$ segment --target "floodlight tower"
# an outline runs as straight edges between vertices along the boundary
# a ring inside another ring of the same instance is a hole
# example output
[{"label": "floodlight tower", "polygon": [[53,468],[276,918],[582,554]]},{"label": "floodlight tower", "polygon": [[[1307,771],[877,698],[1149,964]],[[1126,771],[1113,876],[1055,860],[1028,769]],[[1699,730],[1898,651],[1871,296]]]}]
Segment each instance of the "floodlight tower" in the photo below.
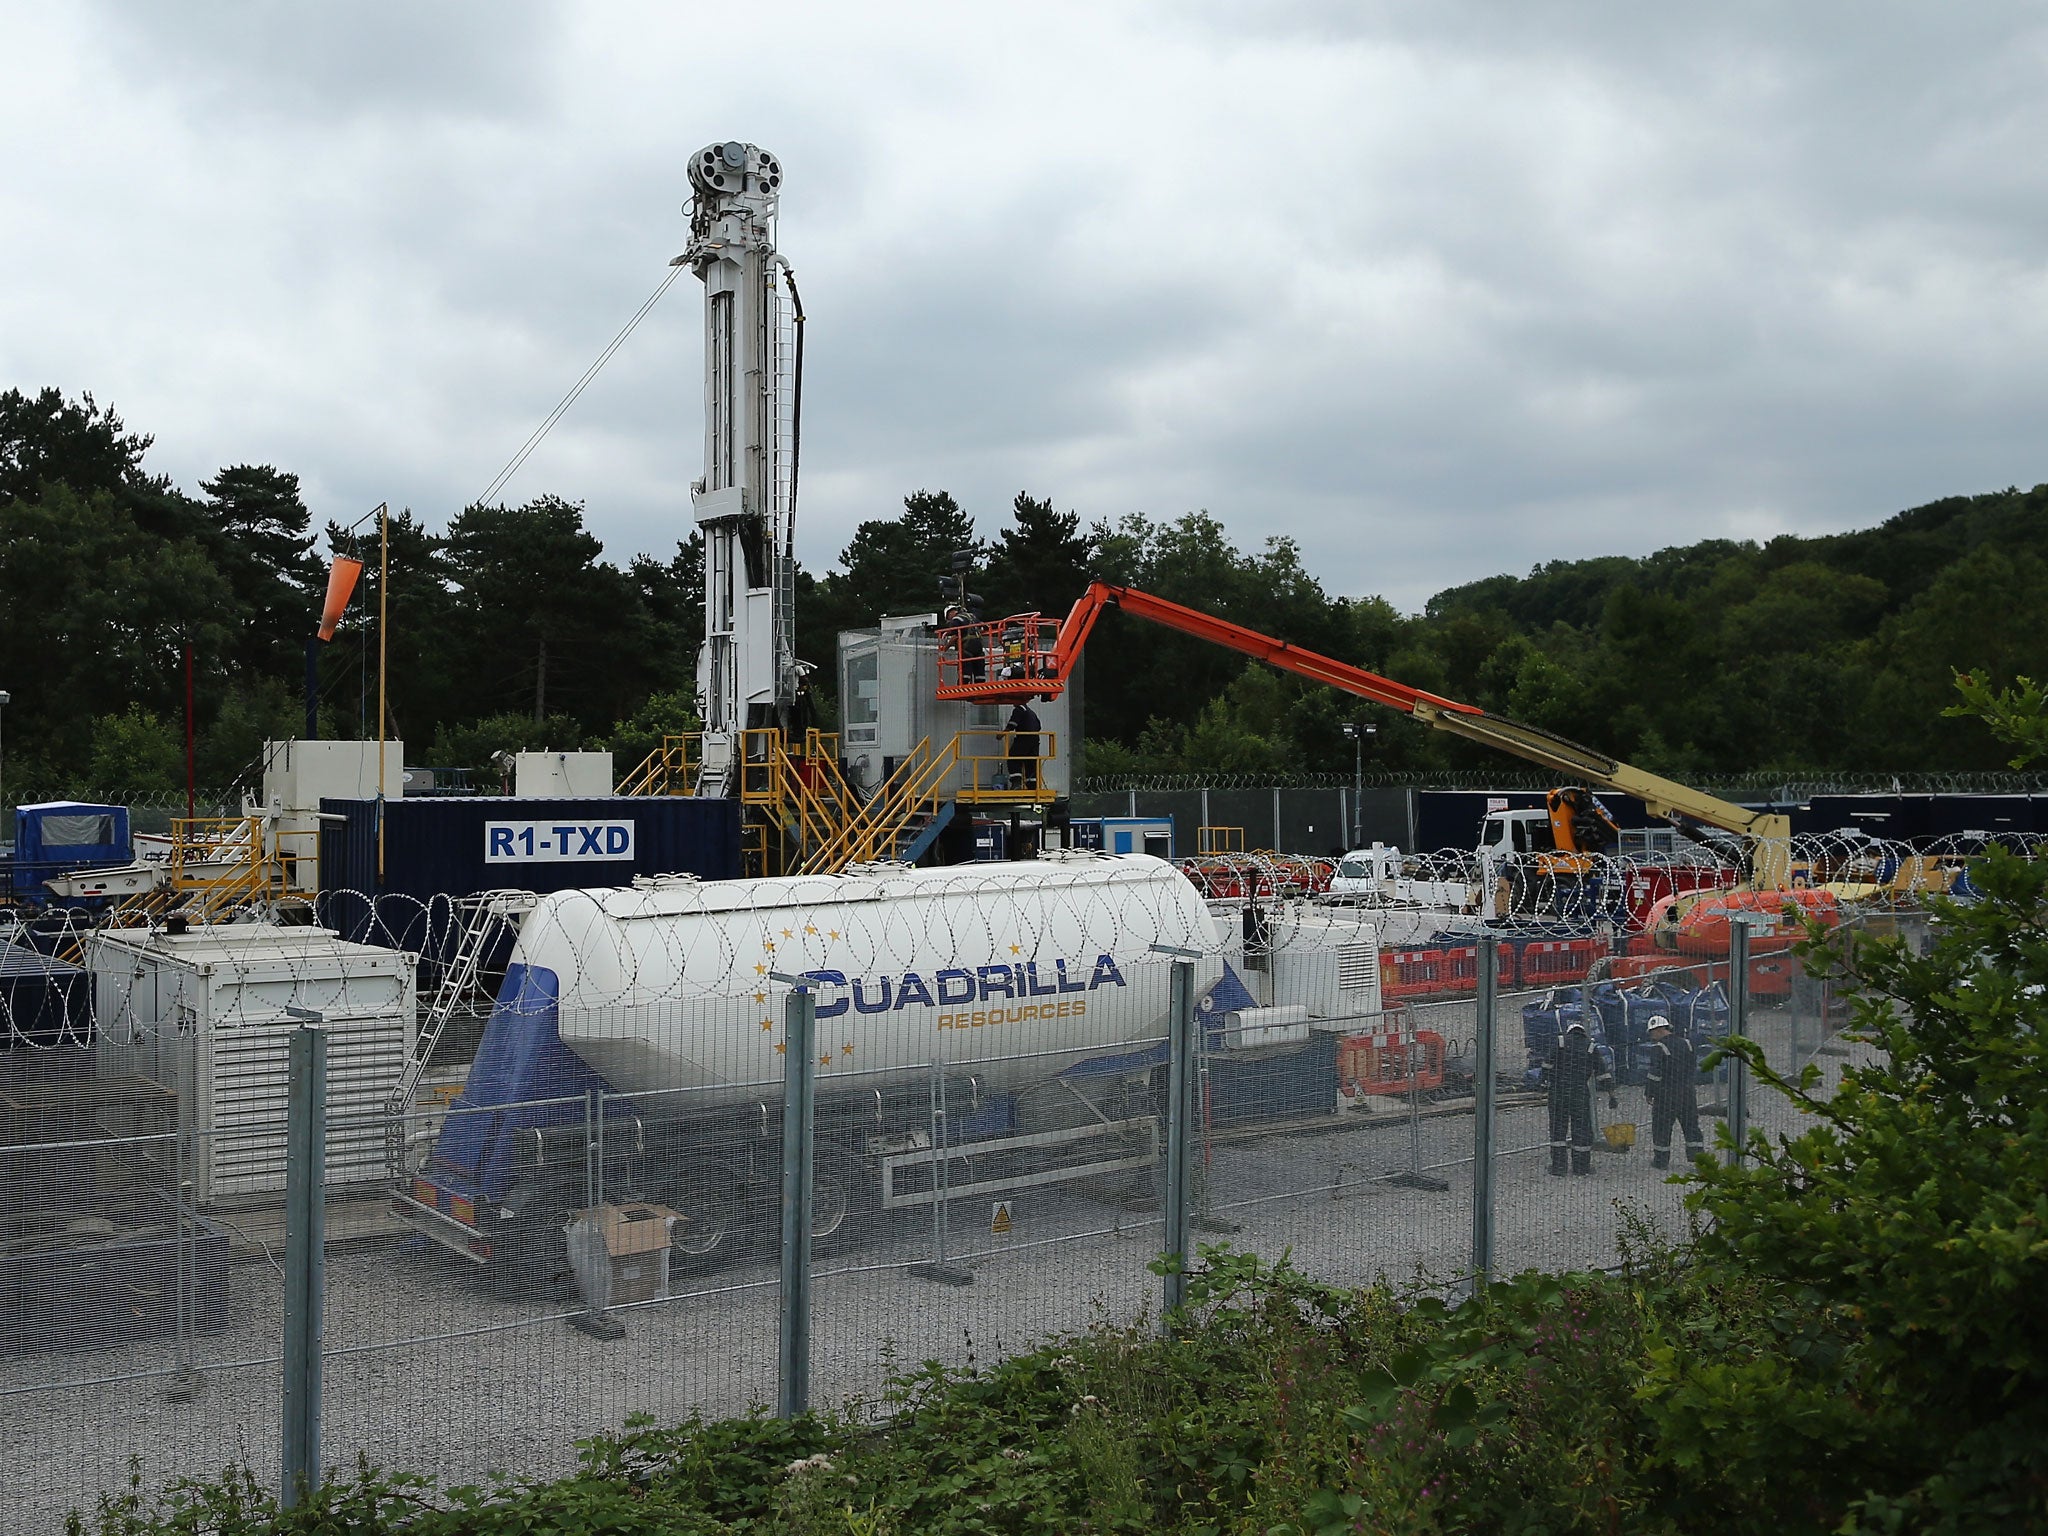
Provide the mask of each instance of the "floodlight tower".
[{"label": "floodlight tower", "polygon": [[703,766],[696,793],[712,797],[737,793],[743,730],[752,727],[789,728],[800,680],[794,650],[793,579],[793,408],[791,353],[777,273],[789,268],[774,246],[781,169],[775,157],[751,144],[728,142],[708,146],[691,159],[690,244],[676,263],[690,265],[705,289],[705,468],[692,487],[693,515],[704,536],[704,638],[698,664],[698,710],[703,723]]}]

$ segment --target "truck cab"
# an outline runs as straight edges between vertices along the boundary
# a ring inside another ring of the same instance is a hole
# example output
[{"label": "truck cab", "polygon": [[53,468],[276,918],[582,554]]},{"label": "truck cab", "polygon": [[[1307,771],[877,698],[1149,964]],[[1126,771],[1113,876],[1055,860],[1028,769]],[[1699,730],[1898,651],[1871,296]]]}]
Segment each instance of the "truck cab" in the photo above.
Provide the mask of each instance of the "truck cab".
[{"label": "truck cab", "polygon": [[1541,913],[1554,916],[1583,916],[1590,900],[1597,900],[1602,857],[1616,852],[1621,838],[1613,818],[1590,791],[1579,786],[1550,790],[1543,809],[1490,811],[1482,820],[1478,853],[1482,902],[1489,917]]},{"label": "truck cab", "polygon": [[1402,874],[1401,853],[1397,847],[1376,842],[1367,847],[1354,849],[1344,855],[1330,881],[1328,891],[1333,896],[1361,897],[1371,895],[1392,896],[1395,882]]},{"label": "truck cab", "polygon": [[1480,855],[1501,859],[1517,855],[1549,854],[1558,851],[1549,814],[1546,810],[1522,810],[1488,812],[1482,823],[1479,845]]}]

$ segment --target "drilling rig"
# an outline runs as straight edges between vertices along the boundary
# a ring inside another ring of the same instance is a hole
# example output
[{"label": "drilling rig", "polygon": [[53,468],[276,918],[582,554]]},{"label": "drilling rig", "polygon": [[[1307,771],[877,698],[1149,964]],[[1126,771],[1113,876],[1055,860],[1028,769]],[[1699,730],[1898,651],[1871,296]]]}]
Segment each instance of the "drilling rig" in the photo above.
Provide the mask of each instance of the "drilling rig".
[{"label": "drilling rig", "polygon": [[751,730],[793,732],[801,679],[794,643],[794,510],[797,454],[796,333],[802,314],[789,265],[775,248],[781,167],[774,156],[749,143],[727,142],[707,146],[691,159],[690,243],[676,263],[690,266],[705,287],[705,471],[692,485],[692,514],[703,535],[704,635],[698,662],[698,706],[703,728],[695,794],[717,798],[738,794]]},{"label": "drilling rig", "polygon": [[[683,794],[740,801],[743,868],[750,875],[833,871],[854,863],[924,859],[965,801],[972,808],[1038,816],[1059,791],[1040,773],[1014,774],[1016,743],[992,718],[970,725],[965,709],[926,723],[922,706],[915,711],[920,729],[879,767],[872,752],[860,754],[858,783],[846,778],[838,733],[817,730],[808,717],[804,664],[795,656],[794,534],[800,443],[804,311],[792,268],[775,247],[782,169],[776,157],[752,144],[723,141],[700,150],[690,161],[690,244],[672,265],[689,267],[704,285],[704,470],[692,485],[692,514],[703,535],[703,641],[699,652],[696,702],[702,730],[673,736],[619,784],[620,794]],[[1048,731],[1032,736],[1038,768],[1053,761],[1063,707]],[[999,690],[972,701],[987,706],[1013,697]]]}]

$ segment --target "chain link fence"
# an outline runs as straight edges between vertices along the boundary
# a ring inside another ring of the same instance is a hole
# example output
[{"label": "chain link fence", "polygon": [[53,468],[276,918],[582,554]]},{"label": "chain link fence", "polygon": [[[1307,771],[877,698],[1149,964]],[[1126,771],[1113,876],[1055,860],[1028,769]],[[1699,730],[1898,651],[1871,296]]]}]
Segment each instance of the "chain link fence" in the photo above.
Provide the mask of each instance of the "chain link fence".
[{"label": "chain link fence", "polygon": [[[268,1485],[285,1477],[286,1394],[317,1384],[319,1467],[369,1461],[455,1484],[569,1471],[577,1440],[643,1414],[668,1422],[809,1403],[879,1405],[891,1375],[921,1362],[985,1362],[1069,1330],[1156,1323],[1173,1283],[1154,1270],[1163,1250],[1228,1242],[1340,1285],[1386,1276],[1458,1293],[1476,1273],[1613,1266],[1632,1230],[1681,1237],[1687,1117],[1654,1110],[1659,1038],[1681,1038],[1703,1147],[1728,1120],[1789,1132],[1791,1110],[1710,1059],[1714,1042],[1740,1029],[1784,1069],[1854,1060],[1835,983],[1794,960],[1783,931],[1635,956],[1641,932],[1418,931],[1402,905],[1318,900],[1276,863],[1219,896],[1150,861],[1075,856],[1039,867],[864,871],[803,882],[670,882],[546,897],[481,960],[482,1004],[435,1019],[426,1003],[469,929],[446,913],[427,958],[301,924],[133,933],[81,925],[18,930],[9,950],[39,957],[0,996],[0,1504],[8,1531],[53,1532],[104,1494],[243,1464]],[[324,1048],[323,1167],[316,1348],[294,1355],[289,1211],[292,1039],[318,1033]],[[1874,932],[1923,943],[1933,917],[1910,892],[1837,913],[1831,950]],[[1560,1069],[1585,1032],[1586,1070]]]}]

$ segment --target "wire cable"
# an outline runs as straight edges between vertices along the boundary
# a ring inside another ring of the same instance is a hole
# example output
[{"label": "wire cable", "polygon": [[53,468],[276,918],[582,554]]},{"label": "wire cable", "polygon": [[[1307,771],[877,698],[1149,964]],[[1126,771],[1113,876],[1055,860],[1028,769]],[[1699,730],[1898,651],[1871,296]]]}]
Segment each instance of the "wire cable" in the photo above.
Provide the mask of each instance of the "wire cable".
[{"label": "wire cable", "polygon": [[801,424],[805,331],[805,316],[793,269],[785,261],[781,269],[794,307],[794,346],[792,399],[790,490],[786,538],[785,559],[793,561],[801,445]]},{"label": "wire cable", "polygon": [[474,501],[475,505],[487,504],[498,495],[607,363],[686,268],[681,265],[671,265],[662,281],[546,418],[525,441],[507,464]]}]

